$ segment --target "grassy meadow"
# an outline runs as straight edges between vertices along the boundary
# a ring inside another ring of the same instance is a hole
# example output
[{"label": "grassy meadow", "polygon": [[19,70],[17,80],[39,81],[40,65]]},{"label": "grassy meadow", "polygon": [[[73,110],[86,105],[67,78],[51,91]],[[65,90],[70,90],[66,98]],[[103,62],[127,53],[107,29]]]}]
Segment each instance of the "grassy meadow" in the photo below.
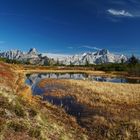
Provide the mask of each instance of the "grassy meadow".
[{"label": "grassy meadow", "polygon": [[[135,84],[125,84],[107,83],[91,82],[87,81],[75,80],[51,80],[45,79],[40,82],[38,86],[41,87],[45,87],[46,83],[48,85],[59,85],[60,89],[52,91],[51,95],[60,97],[67,96],[71,96],[75,98],[77,102],[81,103],[81,104],[85,105],[85,110],[86,110],[83,114],[83,118],[82,116],[78,121],[79,124],[84,127],[87,131],[89,136],[95,139],[139,139],[140,137],[140,86],[139,84],[133,85]],[[86,111],[88,111],[89,115],[84,116],[87,112]]]},{"label": "grassy meadow", "polygon": [[[41,88],[43,88],[47,85],[59,87],[51,91],[51,95],[58,98],[61,98],[66,96],[73,97],[77,103],[83,106],[83,110],[81,116],[78,118],[73,117],[75,116],[68,115],[64,109],[60,107],[45,101],[41,101],[41,97],[32,96],[32,92],[30,87],[25,84],[26,73],[43,72],[85,72],[97,75],[116,76],[120,75],[120,74],[124,76],[126,74],[112,72],[108,73],[100,71],[95,71],[87,69],[72,70],[63,68],[59,69],[55,69],[43,67],[39,67],[35,69],[31,67],[26,67],[21,65],[17,65],[7,64],[0,62],[0,140],[16,140],[14,139],[22,140],[60,140],[91,140],[95,139],[100,140],[136,140],[140,139],[140,84],[127,84],[96,82],[84,80],[85,81],[79,80],[44,79],[37,85]],[[50,93],[47,90],[45,94],[46,96]]]},{"label": "grassy meadow", "polygon": [[31,90],[28,86],[24,84],[24,74],[22,75],[23,74],[17,72],[18,67],[13,67],[12,65],[8,65],[4,63],[0,63],[0,140],[50,140],[48,139],[53,140],[51,139],[57,140],[59,139],[64,140],[68,139],[69,140],[75,139],[80,140],[84,140],[88,139],[88,137],[85,130],[82,128],[77,124],[75,119],[69,116],[61,109],[54,106],[49,103],[41,103],[39,99],[34,97],[32,97]]}]

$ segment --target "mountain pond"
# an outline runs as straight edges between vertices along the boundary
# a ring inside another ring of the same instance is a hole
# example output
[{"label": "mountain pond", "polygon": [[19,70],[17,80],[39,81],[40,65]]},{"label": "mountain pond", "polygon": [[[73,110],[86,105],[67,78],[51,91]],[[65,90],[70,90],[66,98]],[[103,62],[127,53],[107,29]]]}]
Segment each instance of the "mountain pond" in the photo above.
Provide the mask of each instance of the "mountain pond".
[{"label": "mountain pond", "polygon": [[[81,117],[85,117],[91,115],[93,115],[95,112],[91,109],[89,109],[86,105],[78,103],[75,99],[74,97],[68,96],[62,97],[58,97],[51,95],[51,93],[52,90],[56,89],[60,89],[64,88],[56,84],[52,85],[48,85],[46,84],[45,88],[42,88],[38,87],[38,83],[43,79],[49,78],[56,79],[67,79],[82,80],[86,80],[103,82],[122,83],[140,83],[140,81],[139,80],[135,80],[124,78],[114,78],[98,76],[89,75],[84,73],[35,73],[33,74],[27,74],[26,77],[27,77],[25,83],[31,86],[32,90],[32,94],[35,96],[38,95],[42,97],[43,101],[47,101],[54,105],[59,106],[60,106],[70,115],[74,116],[77,120],[77,122],[81,122],[79,121]],[[50,93],[49,95],[45,95],[45,93],[46,89]]]}]

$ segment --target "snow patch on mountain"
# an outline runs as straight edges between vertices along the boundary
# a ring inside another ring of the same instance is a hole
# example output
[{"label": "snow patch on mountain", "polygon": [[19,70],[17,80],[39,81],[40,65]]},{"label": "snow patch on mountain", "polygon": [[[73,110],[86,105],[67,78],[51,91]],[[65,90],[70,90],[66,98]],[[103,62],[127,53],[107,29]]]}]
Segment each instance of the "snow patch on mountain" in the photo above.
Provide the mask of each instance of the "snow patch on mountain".
[{"label": "snow patch on mountain", "polygon": [[109,63],[121,63],[123,61],[125,62],[129,59],[126,56],[122,55],[116,55],[112,53],[111,54],[108,50],[104,49],[102,50],[100,50],[96,52],[89,52],[77,55],[78,54],[71,56],[73,57],[68,57],[63,60],[61,60],[61,63],[67,65],[73,64],[74,65],[85,65],[86,63],[90,64],[94,64]]},{"label": "snow patch on mountain", "polygon": [[42,53],[42,56],[46,56],[50,58],[55,60],[56,62],[57,60],[61,61],[70,56],[71,56],[73,55],[64,54],[50,53]]},{"label": "snow patch on mountain", "polygon": [[13,50],[7,51],[0,53],[0,57],[9,59],[16,60],[23,62],[30,62],[28,63],[32,64],[47,65],[49,62],[49,58],[46,56],[42,56],[42,54],[39,54],[35,48],[31,48],[28,52],[23,52],[19,50]]},{"label": "snow patch on mountain", "polygon": [[36,49],[34,47],[27,52],[23,52],[19,50],[12,50],[0,53],[0,57],[4,57],[5,58],[18,60],[24,62],[30,62],[31,64],[35,64],[46,65],[50,63],[51,60],[51,63],[54,63],[59,61],[60,64],[69,65],[84,65],[88,63],[89,64],[93,64],[110,63],[118,63],[125,62],[129,59],[126,56],[122,55],[118,55],[111,53],[106,49],[103,49],[96,52],[86,52],[82,54],[70,55],[61,54],[45,53],[38,53]]}]

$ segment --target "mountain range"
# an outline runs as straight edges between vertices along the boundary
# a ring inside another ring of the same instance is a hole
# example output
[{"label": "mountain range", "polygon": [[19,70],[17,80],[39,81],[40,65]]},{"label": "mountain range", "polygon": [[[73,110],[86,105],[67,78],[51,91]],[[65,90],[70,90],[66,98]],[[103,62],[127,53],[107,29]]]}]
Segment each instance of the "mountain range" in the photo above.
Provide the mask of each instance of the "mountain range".
[{"label": "mountain range", "polygon": [[96,52],[91,52],[85,53],[78,55],[73,55],[72,57],[68,57],[64,60],[62,60],[62,63],[66,65],[72,64],[75,65],[85,65],[86,63],[90,64],[94,64],[109,63],[121,63],[122,59],[125,63],[128,59],[126,56],[122,55],[118,55],[111,53],[107,50],[105,49],[101,49],[103,50],[100,50]]},{"label": "mountain range", "polygon": [[84,65],[88,63],[89,64],[93,64],[110,63],[118,63],[125,62],[129,59],[124,55],[118,55],[111,53],[106,49],[103,49],[96,52],[86,52],[82,54],[70,55],[57,55],[51,54],[53,55],[47,55],[47,53],[38,53],[36,49],[35,48],[31,48],[28,52],[24,52],[19,50],[13,50],[2,52],[0,52],[0,56],[1,58],[5,58],[9,59],[16,60],[23,62],[29,62],[30,64],[47,65],[51,63],[55,64],[56,63],[67,65]]},{"label": "mountain range", "polygon": [[42,56],[42,54],[39,54],[35,48],[31,48],[28,52],[23,52],[19,50],[11,50],[3,52],[0,53],[0,57],[2,58],[6,58],[8,59],[20,61],[24,63],[36,64],[41,65],[45,65],[49,64],[51,59],[50,59],[46,56]]}]

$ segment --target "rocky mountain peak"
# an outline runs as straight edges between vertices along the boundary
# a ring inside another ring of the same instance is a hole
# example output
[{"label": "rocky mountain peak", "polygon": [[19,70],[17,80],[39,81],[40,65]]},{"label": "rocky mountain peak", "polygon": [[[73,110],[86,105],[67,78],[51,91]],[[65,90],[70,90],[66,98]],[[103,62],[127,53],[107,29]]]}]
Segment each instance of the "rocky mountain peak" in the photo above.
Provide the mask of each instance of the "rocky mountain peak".
[{"label": "rocky mountain peak", "polygon": [[31,48],[28,53],[28,54],[33,55],[38,55],[38,53],[36,49],[37,48]]},{"label": "rocky mountain peak", "polygon": [[70,62],[74,65],[85,65],[87,60],[88,60],[89,64],[95,64],[110,63],[121,63],[122,58],[123,59],[125,63],[127,61],[127,57],[123,55],[118,55],[111,53],[106,49],[101,49],[103,50],[100,50],[96,52],[90,52],[79,55],[75,55],[62,61],[62,64],[69,65],[70,63]]},{"label": "rocky mountain peak", "polygon": [[[63,58],[61,55],[61,57],[57,55],[57,57],[55,56],[57,59],[53,59],[56,61],[59,59],[61,64],[68,65],[72,63],[74,65],[85,65],[88,60],[89,64],[93,64],[110,63],[121,63],[122,59],[123,59],[125,63],[128,59],[126,56],[122,55],[118,55],[111,53],[106,49],[103,49],[96,52],[86,52],[82,54],[78,54],[69,56],[64,56],[63,54]],[[11,59],[15,59],[20,61],[25,62],[29,61],[32,64],[39,64],[43,65],[44,64],[48,64],[53,57],[51,53],[51,57],[45,56],[47,55],[39,54],[35,48],[31,48],[27,53],[25,51],[25,53],[21,51],[18,50],[14,51],[9,51],[0,53],[0,57]]]},{"label": "rocky mountain peak", "polygon": [[105,49],[101,49],[103,50],[99,50],[97,53],[100,55],[105,55],[109,54],[109,50]]}]

